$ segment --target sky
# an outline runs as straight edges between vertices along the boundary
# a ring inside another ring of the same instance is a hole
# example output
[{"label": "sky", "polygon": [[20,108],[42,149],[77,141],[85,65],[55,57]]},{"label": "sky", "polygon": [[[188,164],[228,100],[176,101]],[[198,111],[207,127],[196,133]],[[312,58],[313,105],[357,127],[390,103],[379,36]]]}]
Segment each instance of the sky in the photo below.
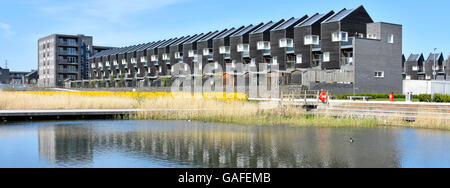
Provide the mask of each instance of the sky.
[{"label": "sky", "polygon": [[435,47],[447,57],[450,52],[449,46],[450,42],[450,27],[448,9],[450,1],[446,0],[409,1],[405,0],[313,0],[306,1],[302,0],[63,0],[0,0],[0,66],[5,67],[5,60],[8,60],[8,68],[14,71],[28,71],[32,69],[37,69],[37,39],[53,34],[83,34],[94,37],[94,45],[121,47],[187,35],[191,35],[215,30],[290,18],[327,12],[331,10],[338,11],[344,8],[350,9],[363,5],[376,22],[389,22],[403,25],[403,52],[407,56],[412,53],[424,53],[426,57]]}]

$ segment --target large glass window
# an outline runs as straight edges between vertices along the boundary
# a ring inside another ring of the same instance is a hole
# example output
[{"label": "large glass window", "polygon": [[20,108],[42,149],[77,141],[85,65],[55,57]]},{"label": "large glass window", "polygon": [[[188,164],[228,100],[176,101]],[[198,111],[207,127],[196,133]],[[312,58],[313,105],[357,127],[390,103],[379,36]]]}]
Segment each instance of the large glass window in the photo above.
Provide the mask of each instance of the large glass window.
[{"label": "large glass window", "polygon": [[319,45],[319,36],[313,35],[307,35],[306,37],[305,35],[304,44],[307,45]]},{"label": "large glass window", "polygon": [[298,54],[296,57],[296,63],[298,64],[302,64],[302,54]]},{"label": "large glass window", "polygon": [[294,47],[293,43],[293,39],[289,39],[283,38],[285,39],[280,39],[279,44],[280,48],[290,47]]},{"label": "large glass window", "polygon": [[237,45],[237,51],[240,52],[248,52],[249,50],[249,45],[247,44],[241,44]]},{"label": "large glass window", "polygon": [[329,62],[330,60],[330,52],[324,52],[323,57],[323,62]]},{"label": "large glass window", "polygon": [[271,49],[270,44],[270,42],[266,41],[259,41],[257,44],[257,50],[269,50]]},{"label": "large glass window", "polygon": [[228,46],[221,46],[219,49],[219,53],[222,54],[229,54],[230,52],[230,47]]},{"label": "large glass window", "polygon": [[393,44],[394,42],[394,35],[392,34],[391,33],[388,37],[388,43],[389,43]]},{"label": "large glass window", "polygon": [[346,32],[336,32],[332,33],[332,40],[333,42],[337,42],[341,41],[346,42],[348,41],[348,33]]}]

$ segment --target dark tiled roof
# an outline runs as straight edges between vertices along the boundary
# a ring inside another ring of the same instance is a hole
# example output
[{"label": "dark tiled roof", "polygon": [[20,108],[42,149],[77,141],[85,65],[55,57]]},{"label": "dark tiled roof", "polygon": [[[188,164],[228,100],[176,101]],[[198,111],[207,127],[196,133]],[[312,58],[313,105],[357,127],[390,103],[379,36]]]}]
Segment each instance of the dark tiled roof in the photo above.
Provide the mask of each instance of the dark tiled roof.
[{"label": "dark tiled roof", "polygon": [[284,22],[285,20],[283,19],[277,22],[275,22],[271,21],[267,23],[264,25],[263,25],[252,32],[249,34],[255,34],[262,33],[266,31],[270,30],[275,27]]},{"label": "dark tiled roof", "polygon": [[250,33],[254,30],[258,28],[263,25],[265,24],[263,23],[261,23],[257,25],[250,25],[243,29],[237,32],[230,37],[233,37],[242,36]]},{"label": "dark tiled roof", "polygon": [[213,32],[209,32],[206,34],[203,33],[196,36],[192,38],[185,42],[185,44],[188,44],[196,42],[200,40],[204,37],[212,33]]},{"label": "dark tiled roof", "polygon": [[297,25],[296,27],[299,27],[310,26],[316,23],[322,19],[334,13],[334,11],[330,11],[329,13],[323,14],[319,14],[317,13],[313,16],[305,20]]},{"label": "dark tiled roof", "polygon": [[184,44],[184,43],[192,38],[194,38],[198,35],[197,34],[193,36],[188,36],[183,38],[176,42],[171,45],[172,46],[176,46]]},{"label": "dark tiled roof", "polygon": [[408,59],[407,61],[419,61],[419,59],[424,55],[420,54],[411,54]]},{"label": "dark tiled roof", "polygon": [[245,27],[243,26],[239,28],[238,29],[234,28],[227,30],[227,31],[220,34],[213,39],[222,39],[228,37],[232,35],[236,32],[242,29],[243,28]]},{"label": "dark tiled roof", "polygon": [[443,60],[443,53],[435,53],[437,54],[430,53],[430,55],[428,57],[427,61],[434,61],[434,60],[438,61],[442,58]]},{"label": "dark tiled roof", "polygon": [[221,31],[220,32],[218,31],[212,33],[208,36],[206,36],[199,41],[200,42],[207,41],[212,39],[216,37],[216,36],[221,34],[229,30],[227,29]]},{"label": "dark tiled roof", "polygon": [[294,25],[295,24],[297,24],[300,20],[305,19],[308,17],[306,16],[302,18],[296,18],[292,17],[292,18],[279,25],[273,29],[271,30],[274,31],[286,29]]}]

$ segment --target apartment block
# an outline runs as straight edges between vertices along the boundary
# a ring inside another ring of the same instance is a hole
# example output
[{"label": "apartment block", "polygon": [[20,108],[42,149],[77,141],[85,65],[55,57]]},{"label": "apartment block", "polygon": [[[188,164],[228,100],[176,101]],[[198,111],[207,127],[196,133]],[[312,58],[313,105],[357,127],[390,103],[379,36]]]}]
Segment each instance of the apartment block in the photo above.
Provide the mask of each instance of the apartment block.
[{"label": "apartment block", "polygon": [[[279,84],[288,85],[298,85],[311,90],[327,90],[333,93],[402,93],[402,78],[416,78],[422,72],[409,70],[415,67],[423,67],[424,61],[422,56],[405,59],[402,55],[402,25],[382,22],[374,22],[364,7],[360,6],[354,9],[343,9],[338,12],[331,11],[324,13],[316,13],[311,16],[306,15],[302,17],[245,26],[192,35],[116,49],[108,50],[98,53],[89,59],[92,64],[90,79],[98,81],[110,79],[116,80],[123,74],[132,87],[139,82],[150,83],[165,77],[171,79],[171,69],[173,65],[182,62],[188,64],[193,72],[197,65],[201,71],[207,63],[221,65],[224,70],[228,66],[234,67],[233,63],[243,63],[247,65],[257,65],[261,63],[268,63],[269,73],[271,66],[278,65],[283,81]],[[438,63],[440,72],[448,70],[442,57],[438,57]],[[103,73],[102,67],[110,65],[116,68],[109,73]],[[268,74],[258,70],[257,74]],[[118,85],[112,82],[111,86]]]},{"label": "apartment block", "polygon": [[103,50],[112,49],[109,47],[97,47],[93,46],[93,39],[91,36],[79,35],[69,35],[55,34],[39,39],[38,42],[38,69],[40,77],[37,84],[42,87],[62,87],[65,80],[69,79],[74,80],[88,79],[89,75],[89,66],[88,59],[96,53]]}]

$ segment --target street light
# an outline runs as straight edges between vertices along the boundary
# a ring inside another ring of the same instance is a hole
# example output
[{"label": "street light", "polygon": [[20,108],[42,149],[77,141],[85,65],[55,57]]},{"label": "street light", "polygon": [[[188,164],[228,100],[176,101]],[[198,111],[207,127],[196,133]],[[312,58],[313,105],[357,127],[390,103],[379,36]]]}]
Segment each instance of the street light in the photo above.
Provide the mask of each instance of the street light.
[{"label": "street light", "polygon": [[[437,48],[434,48],[434,55],[433,53],[434,63],[433,72],[434,80],[437,80],[436,65],[436,52]],[[434,97],[433,86],[433,81],[431,81],[431,95],[432,101],[434,101]]]}]

